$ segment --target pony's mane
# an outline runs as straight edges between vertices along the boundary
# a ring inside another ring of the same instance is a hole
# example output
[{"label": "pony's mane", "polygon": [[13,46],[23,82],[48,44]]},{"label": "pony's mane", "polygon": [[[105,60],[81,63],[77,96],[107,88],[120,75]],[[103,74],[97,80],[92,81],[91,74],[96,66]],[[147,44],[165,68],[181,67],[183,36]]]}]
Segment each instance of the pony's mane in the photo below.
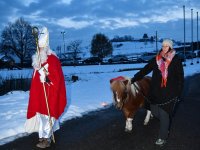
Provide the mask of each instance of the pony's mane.
[{"label": "pony's mane", "polygon": [[129,92],[130,89],[132,93],[135,98],[136,94],[140,91],[137,91],[141,89],[140,88],[137,82],[136,82],[133,84],[131,84],[131,78],[129,77],[125,77],[126,80],[128,80],[127,88]]},{"label": "pony's mane", "polygon": [[[131,91],[132,95],[133,93],[134,98],[138,92],[139,89],[140,91],[140,88],[138,84],[137,83],[136,81],[134,84],[131,84],[131,78],[129,77],[124,77],[125,80],[119,80],[113,81],[112,85],[111,83],[111,88],[115,91],[117,87],[118,89],[120,85],[120,89],[124,89],[124,84],[122,82],[126,80],[128,81],[127,86],[126,84],[127,91]],[[117,83],[119,84],[116,84]]]},{"label": "pony's mane", "polygon": [[137,82],[133,83],[135,84],[131,84],[131,90],[135,98],[136,94],[140,91],[137,91],[141,89],[140,88]]},{"label": "pony's mane", "polygon": [[117,91],[117,89],[125,89],[125,85],[123,84],[122,80],[115,80],[117,81],[113,81],[111,84],[111,87],[113,91]]}]

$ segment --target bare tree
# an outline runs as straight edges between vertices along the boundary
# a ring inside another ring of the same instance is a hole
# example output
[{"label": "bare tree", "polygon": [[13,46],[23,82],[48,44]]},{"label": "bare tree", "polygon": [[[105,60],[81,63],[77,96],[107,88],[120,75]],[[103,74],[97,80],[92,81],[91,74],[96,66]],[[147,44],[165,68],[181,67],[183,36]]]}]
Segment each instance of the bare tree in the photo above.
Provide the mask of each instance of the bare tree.
[{"label": "bare tree", "polygon": [[76,40],[71,42],[70,42],[68,46],[67,45],[68,54],[71,54],[71,56],[73,60],[74,64],[76,64],[78,59],[79,54],[81,53],[80,48],[80,46],[82,42],[81,40]]},{"label": "bare tree", "polygon": [[12,54],[16,55],[20,60],[20,65],[23,66],[25,60],[30,60],[32,55],[35,51],[36,47],[35,40],[32,34],[32,29],[31,25],[22,18],[18,18],[14,23],[8,23],[8,24],[4,29],[1,36],[2,38],[2,48],[3,52],[7,55]]}]

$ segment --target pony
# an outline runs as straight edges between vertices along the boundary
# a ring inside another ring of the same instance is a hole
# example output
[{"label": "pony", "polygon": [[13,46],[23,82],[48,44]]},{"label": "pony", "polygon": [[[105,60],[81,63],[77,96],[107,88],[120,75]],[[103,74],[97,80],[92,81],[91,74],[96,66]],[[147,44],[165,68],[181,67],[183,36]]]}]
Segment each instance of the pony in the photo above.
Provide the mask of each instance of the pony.
[{"label": "pony", "polygon": [[[117,109],[122,110],[126,119],[125,131],[127,132],[131,132],[132,130],[132,122],[135,114],[139,108],[144,108],[145,105],[148,104],[147,102],[147,98],[148,92],[150,87],[151,77],[147,77],[147,76],[138,81],[137,81],[132,84],[131,83],[131,78],[122,76],[119,76],[119,77],[111,79],[110,81],[110,85],[113,95],[114,105],[115,105]],[[146,116],[144,120],[144,125],[147,125],[151,116],[150,105],[149,103],[149,108],[147,110]]]}]

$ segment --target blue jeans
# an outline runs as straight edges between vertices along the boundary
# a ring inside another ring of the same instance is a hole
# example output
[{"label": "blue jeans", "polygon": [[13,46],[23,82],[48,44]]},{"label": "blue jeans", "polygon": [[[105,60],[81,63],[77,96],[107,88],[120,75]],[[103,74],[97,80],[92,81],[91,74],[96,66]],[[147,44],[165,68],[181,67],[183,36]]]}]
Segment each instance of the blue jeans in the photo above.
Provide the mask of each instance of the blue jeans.
[{"label": "blue jeans", "polygon": [[168,138],[169,128],[170,122],[170,118],[169,114],[157,105],[155,105],[151,104],[150,109],[151,107],[151,111],[154,116],[159,119],[160,122],[160,126],[158,138],[166,140]]}]

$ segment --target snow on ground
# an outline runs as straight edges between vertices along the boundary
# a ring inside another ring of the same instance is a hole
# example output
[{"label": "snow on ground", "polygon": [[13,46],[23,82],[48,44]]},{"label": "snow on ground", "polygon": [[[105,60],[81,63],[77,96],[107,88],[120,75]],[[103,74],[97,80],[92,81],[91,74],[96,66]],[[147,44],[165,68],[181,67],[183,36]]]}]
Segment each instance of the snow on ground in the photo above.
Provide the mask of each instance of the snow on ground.
[{"label": "snow on ground", "polygon": [[[68,104],[63,115],[60,120],[61,123],[72,118],[80,117],[84,114],[97,109],[102,109],[107,105],[112,105],[112,94],[110,90],[109,79],[119,76],[128,76],[132,77],[138,70],[131,71],[117,72],[121,69],[139,68],[144,66],[146,64],[142,63],[140,64],[130,64],[108,65],[102,65],[80,66],[75,66],[77,67],[69,66],[63,67],[63,71],[65,75],[66,79],[71,77],[73,75],[77,75],[80,79],[76,82],[66,81],[67,92]],[[29,95],[29,91],[25,92],[21,91],[12,91],[5,95],[0,97],[0,132],[1,130],[0,139],[0,145],[4,144],[13,140],[19,137],[27,135],[24,131],[24,124],[26,120],[26,115]],[[23,76],[26,77],[28,76],[31,77],[32,69],[27,69],[23,70],[1,70],[1,77],[5,78],[7,76],[11,75],[17,77]],[[190,65],[191,60],[187,60],[184,68],[185,76],[189,76],[200,72],[200,64],[196,64],[196,59],[193,60],[194,65]]]}]

